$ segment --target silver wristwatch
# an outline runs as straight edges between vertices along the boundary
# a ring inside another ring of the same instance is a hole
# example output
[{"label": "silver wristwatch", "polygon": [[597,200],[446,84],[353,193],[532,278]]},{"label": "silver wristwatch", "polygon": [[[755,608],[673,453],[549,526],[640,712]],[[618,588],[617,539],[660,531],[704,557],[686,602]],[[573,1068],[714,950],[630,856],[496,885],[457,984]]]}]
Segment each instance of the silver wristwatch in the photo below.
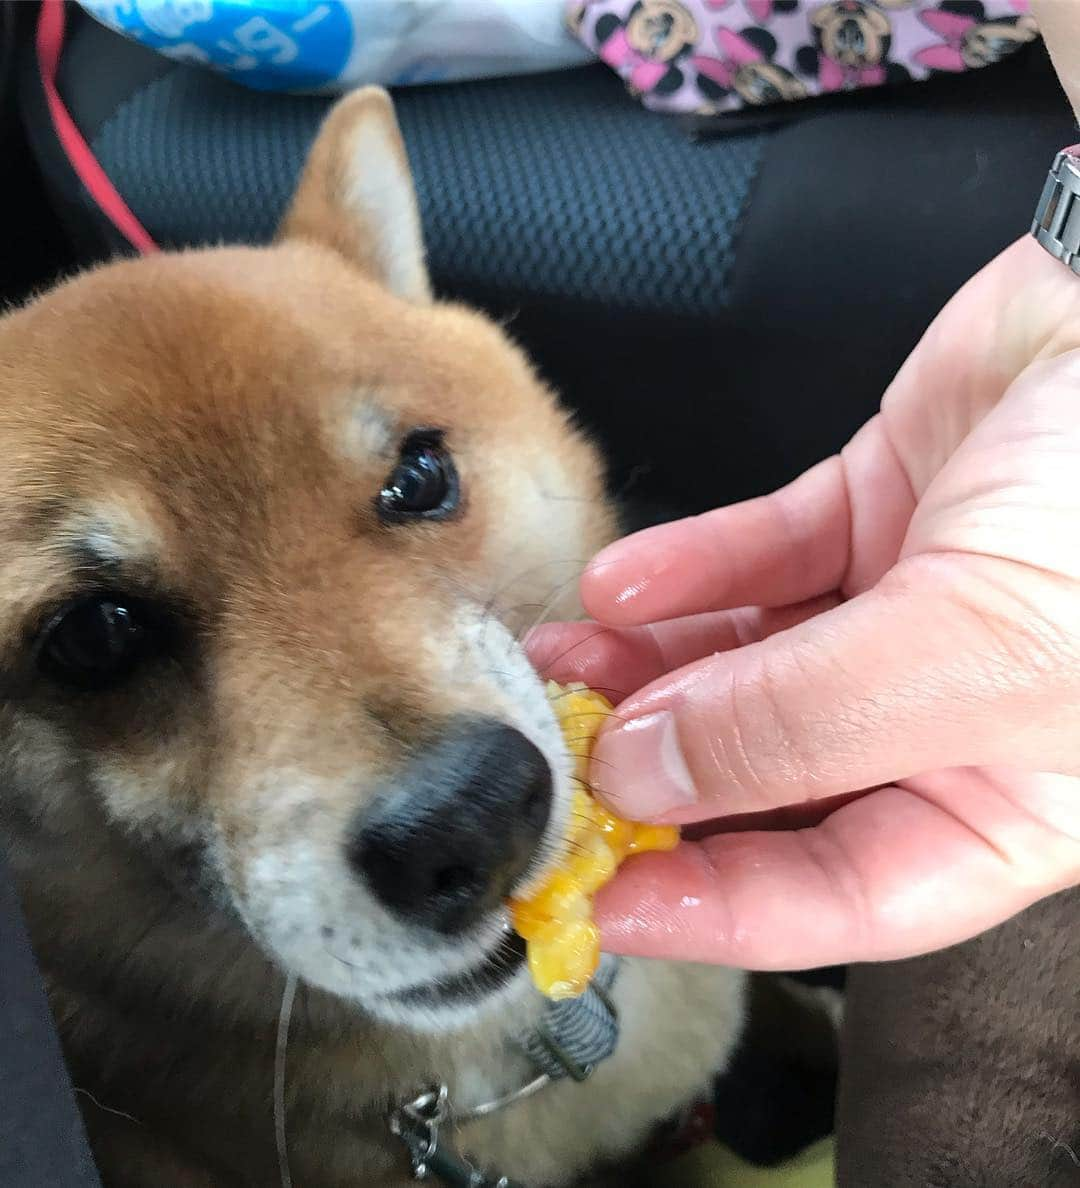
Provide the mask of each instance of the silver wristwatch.
[{"label": "silver wristwatch", "polygon": [[1037,206],[1031,233],[1045,249],[1080,276],[1080,145],[1075,145],[1058,152],[1051,168]]}]

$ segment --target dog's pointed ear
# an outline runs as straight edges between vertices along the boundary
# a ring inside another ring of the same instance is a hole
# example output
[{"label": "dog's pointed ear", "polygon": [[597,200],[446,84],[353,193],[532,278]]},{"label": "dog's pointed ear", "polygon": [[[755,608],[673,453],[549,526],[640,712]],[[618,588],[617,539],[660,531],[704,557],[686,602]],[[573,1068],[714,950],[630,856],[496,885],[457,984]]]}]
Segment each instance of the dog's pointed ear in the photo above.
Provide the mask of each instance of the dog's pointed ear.
[{"label": "dog's pointed ear", "polygon": [[389,95],[379,88],[365,87],[340,100],[329,113],[311,149],[292,202],[278,233],[278,239],[306,239],[332,248],[362,271],[402,298],[419,303],[431,300],[419,214],[405,147]]}]

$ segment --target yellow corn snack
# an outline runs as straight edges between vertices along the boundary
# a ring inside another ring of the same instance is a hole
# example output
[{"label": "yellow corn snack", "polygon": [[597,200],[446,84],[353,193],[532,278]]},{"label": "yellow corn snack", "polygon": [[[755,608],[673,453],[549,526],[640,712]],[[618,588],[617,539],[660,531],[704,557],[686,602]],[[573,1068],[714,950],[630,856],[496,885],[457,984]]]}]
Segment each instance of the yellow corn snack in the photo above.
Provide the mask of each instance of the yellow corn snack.
[{"label": "yellow corn snack", "polygon": [[600,932],[592,920],[594,896],[629,855],[650,850],[672,850],[680,841],[677,827],[648,825],[622,820],[596,802],[586,790],[589,758],[595,738],[613,706],[605,697],[581,684],[562,686],[550,681],[546,690],[560,724],[566,747],[574,759],[574,794],[562,862],[531,899],[510,901],[513,927],[526,942],[529,969],[536,986],[548,997],[556,1000],[576,997],[585,991],[600,961]]}]

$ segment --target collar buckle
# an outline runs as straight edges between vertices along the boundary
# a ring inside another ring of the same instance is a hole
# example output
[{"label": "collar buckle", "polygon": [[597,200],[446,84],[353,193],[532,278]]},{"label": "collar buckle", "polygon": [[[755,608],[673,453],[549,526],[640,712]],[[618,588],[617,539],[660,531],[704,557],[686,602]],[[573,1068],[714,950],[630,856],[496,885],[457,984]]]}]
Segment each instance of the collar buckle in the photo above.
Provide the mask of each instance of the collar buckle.
[{"label": "collar buckle", "polygon": [[458,1109],[451,1103],[447,1084],[432,1086],[395,1109],[388,1119],[390,1132],[406,1144],[415,1181],[433,1179],[449,1188],[522,1188],[504,1176],[489,1178],[442,1140],[441,1128],[490,1116],[532,1095],[559,1079],[568,1078],[578,1083],[587,1080],[599,1064],[614,1052],[619,1035],[618,1014],[610,992],[618,970],[618,959],[605,956],[589,989],[577,1000],[549,1003],[543,1021],[516,1043],[536,1068],[536,1075],[525,1084],[497,1098],[466,1109]]},{"label": "collar buckle", "polygon": [[409,1152],[412,1174],[416,1181],[423,1182],[433,1177],[447,1188],[518,1188],[506,1177],[490,1178],[440,1140],[440,1126],[451,1118],[451,1108],[446,1084],[426,1091],[398,1108],[389,1119],[390,1132],[403,1140]]}]

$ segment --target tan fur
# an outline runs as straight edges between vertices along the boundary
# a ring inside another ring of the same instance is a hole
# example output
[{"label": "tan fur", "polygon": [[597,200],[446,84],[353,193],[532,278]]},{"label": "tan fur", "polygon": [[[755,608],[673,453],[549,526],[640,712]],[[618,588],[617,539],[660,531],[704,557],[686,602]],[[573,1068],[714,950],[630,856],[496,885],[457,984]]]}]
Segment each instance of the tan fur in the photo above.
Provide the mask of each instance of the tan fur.
[{"label": "tan fur", "polygon": [[[438,1076],[464,1101],[513,1088],[530,1072],[507,1042],[541,1008],[524,975],[458,1019],[393,1019],[385,995],[481,958],[498,930],[440,946],[391,919],[347,872],[341,854],[344,828],[385,780],[455,712],[486,712],[520,728],[548,755],[558,778],[552,834],[565,816],[568,788],[556,725],[515,638],[538,617],[577,614],[574,579],[585,559],[613,533],[597,457],[503,333],[464,307],[431,302],[404,153],[386,98],[370,90],[343,102],[328,119],[278,243],[269,249],[219,249],[117,263],[80,277],[0,323],[0,841],[17,875],[96,1153],[108,1185],[272,1185],[278,1182],[272,1102],[275,1037],[286,968],[301,977],[288,1043],[286,1130],[295,1185],[399,1185],[406,1163],[385,1130],[385,1108]],[[742,980],[732,972],[628,962],[616,988],[624,1023],[621,1048],[587,1085],[562,1084],[458,1136],[479,1161],[533,1184],[561,1184],[638,1146],[656,1121],[700,1092],[726,1058],[741,1023]],[[32,651],[43,624],[74,594],[103,586],[169,599],[188,626],[184,653],[114,692],[91,695],[62,692],[36,670]],[[462,479],[463,512],[442,522],[384,526],[374,500],[405,433],[418,426],[444,429]]]}]

